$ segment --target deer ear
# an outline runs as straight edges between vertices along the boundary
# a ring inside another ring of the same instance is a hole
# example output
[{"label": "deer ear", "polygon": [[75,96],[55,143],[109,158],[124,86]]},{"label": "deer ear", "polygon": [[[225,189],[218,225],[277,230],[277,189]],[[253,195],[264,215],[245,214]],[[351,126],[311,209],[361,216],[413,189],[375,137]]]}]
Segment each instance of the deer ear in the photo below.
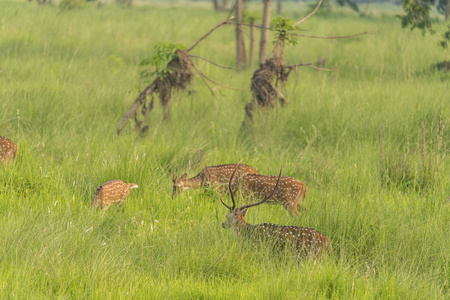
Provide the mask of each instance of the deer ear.
[{"label": "deer ear", "polygon": [[179,180],[185,180],[187,177],[187,173],[184,173],[180,178]]},{"label": "deer ear", "polygon": [[248,211],[248,209],[245,209],[241,211],[242,216],[245,217]]}]

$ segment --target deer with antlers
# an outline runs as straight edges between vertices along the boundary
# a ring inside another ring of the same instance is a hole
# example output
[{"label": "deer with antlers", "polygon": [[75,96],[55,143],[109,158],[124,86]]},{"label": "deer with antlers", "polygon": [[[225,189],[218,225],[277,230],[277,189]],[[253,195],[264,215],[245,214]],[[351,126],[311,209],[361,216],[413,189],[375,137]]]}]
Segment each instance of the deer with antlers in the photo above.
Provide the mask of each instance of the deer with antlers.
[{"label": "deer with antlers", "polygon": [[274,188],[263,200],[256,203],[244,205],[236,209],[236,203],[234,197],[235,190],[233,190],[232,185],[233,173],[229,182],[229,190],[233,205],[231,207],[224,203],[222,197],[220,198],[223,205],[227,207],[230,211],[227,216],[225,222],[222,223],[222,227],[226,229],[231,227],[237,237],[242,236],[247,239],[257,242],[270,242],[273,246],[274,250],[282,250],[288,247],[301,257],[305,258],[310,255],[319,258],[327,249],[331,254],[331,244],[329,239],[324,235],[316,230],[307,227],[289,226],[285,226],[267,223],[255,225],[247,223],[244,218],[247,212],[248,208],[260,205],[269,200],[275,194],[280,182],[281,176],[281,170]]},{"label": "deer with antlers", "polygon": [[[266,201],[267,204],[281,204],[294,217],[298,215],[298,209],[307,210],[301,204],[306,196],[307,188],[304,183],[294,178],[287,176],[283,176],[279,178],[279,186],[271,198]],[[247,174],[236,180],[232,184],[235,190],[240,189],[244,198],[263,199],[268,195],[275,185],[277,181],[277,176],[272,176],[257,174]]]},{"label": "deer with antlers", "polygon": [[174,173],[173,180],[173,189],[172,198],[176,195],[188,189],[199,189],[205,187],[216,185],[220,191],[222,187],[227,185],[233,173],[233,171],[237,169],[236,174],[237,179],[247,174],[256,174],[259,172],[257,170],[247,165],[241,164],[226,164],[222,165],[218,165],[206,167],[198,174],[191,178],[187,178],[187,173],[183,174],[178,180]]}]

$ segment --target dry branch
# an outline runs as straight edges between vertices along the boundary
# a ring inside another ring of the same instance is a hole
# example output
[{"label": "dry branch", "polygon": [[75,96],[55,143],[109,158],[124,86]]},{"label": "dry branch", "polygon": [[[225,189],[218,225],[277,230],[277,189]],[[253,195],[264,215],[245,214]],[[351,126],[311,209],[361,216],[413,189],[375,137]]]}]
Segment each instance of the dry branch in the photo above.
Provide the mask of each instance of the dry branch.
[{"label": "dry branch", "polygon": [[126,122],[131,119],[133,115],[136,123],[136,128],[143,132],[149,127],[147,126],[143,127],[144,121],[137,120],[137,112],[140,106],[144,106],[142,111],[144,119],[147,118],[153,106],[153,99],[148,107],[146,105],[147,97],[154,93],[158,93],[159,99],[163,109],[163,114],[162,119],[166,119],[169,114],[169,107],[173,91],[179,89],[185,89],[191,82],[193,75],[191,68],[193,67],[200,74],[202,79],[214,95],[213,91],[206,82],[205,78],[219,85],[221,85],[209,79],[195,67],[189,57],[188,52],[190,51],[215,30],[221,26],[228,23],[234,17],[230,17],[220,23],[210,30],[190,47],[187,50],[181,49],[176,50],[176,56],[167,64],[166,68],[168,71],[167,75],[163,77],[158,77],[140,93],[133,104],[121,119],[116,128],[117,134],[120,134],[124,127]]},{"label": "dry branch", "polygon": [[212,95],[212,96],[216,97],[215,96],[214,92],[207,82],[205,78],[206,76],[201,72],[199,70],[195,65],[192,65],[193,67],[197,72],[200,76],[202,80],[208,88],[210,91]]},{"label": "dry branch", "polygon": [[307,20],[315,14],[319,8],[323,1],[324,0],[320,0],[318,4],[314,10],[307,16],[302,19],[294,24],[293,27],[295,27]]},{"label": "dry branch", "polygon": [[[246,117],[242,124],[243,128],[248,127],[248,122],[251,122],[253,118],[253,112],[256,107],[273,107],[278,101],[283,105],[287,100],[278,88],[278,84],[284,85],[288,78],[291,71],[296,70],[298,66],[307,66],[318,70],[327,71],[333,71],[333,69],[326,69],[321,67],[315,66],[311,63],[302,63],[284,66],[284,49],[286,41],[289,41],[286,34],[280,31],[271,55],[269,59],[265,60],[265,55],[260,61],[260,68],[254,72],[251,83],[252,99],[245,107]],[[344,36],[320,36],[301,34],[295,34],[296,36],[305,37],[329,39],[336,39],[349,38],[367,34],[367,32]],[[305,17],[292,25],[292,27],[296,27],[310,18],[317,12],[324,0],[320,0],[314,10]],[[268,25],[263,27],[269,27]]]},{"label": "dry branch", "polygon": [[231,16],[224,21],[220,23],[213,28],[202,37],[194,43],[191,47],[187,49],[187,52],[189,52],[196,46],[204,39],[210,34],[218,28],[225,24],[230,23],[228,22],[234,18],[234,16]]},{"label": "dry branch", "polygon": [[329,71],[340,70],[338,69],[328,69],[315,66],[311,63],[300,63],[298,64],[297,64],[286,66],[283,67],[286,68],[298,70],[296,67],[301,66],[307,66],[318,70]]},{"label": "dry branch", "polygon": [[198,58],[202,59],[212,64],[221,68],[235,70],[239,70],[241,69],[233,68],[234,67],[223,66],[218,64],[213,61],[201,56],[193,55],[189,55],[189,57]]},{"label": "dry branch", "polygon": [[370,33],[368,32],[362,32],[364,33],[359,33],[351,35],[343,36],[320,36],[310,35],[300,34],[296,34],[296,36],[305,37],[313,38],[328,39],[338,39],[349,38],[358,36]]},{"label": "dry branch", "polygon": [[236,91],[251,92],[248,90],[246,90],[234,88],[220,84],[220,83],[215,81],[208,77],[203,73],[193,64],[192,63],[192,67],[198,72],[201,77],[217,85],[225,88],[228,89]]},{"label": "dry branch", "polygon": [[136,113],[137,109],[144,103],[147,96],[151,94],[155,90],[156,86],[153,82],[143,90],[139,95],[133,104],[128,111],[127,111],[118,124],[116,128],[117,133],[120,134],[120,133],[124,126],[126,122],[130,119],[132,115]]}]

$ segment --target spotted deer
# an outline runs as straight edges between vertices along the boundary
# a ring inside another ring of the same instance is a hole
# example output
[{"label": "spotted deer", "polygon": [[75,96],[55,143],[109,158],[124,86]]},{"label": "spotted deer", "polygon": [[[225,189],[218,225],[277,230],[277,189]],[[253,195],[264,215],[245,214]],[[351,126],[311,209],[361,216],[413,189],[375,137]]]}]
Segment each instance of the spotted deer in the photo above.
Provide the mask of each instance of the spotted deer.
[{"label": "spotted deer", "polygon": [[91,208],[100,208],[107,209],[113,204],[122,205],[127,199],[131,189],[138,188],[138,185],[133,183],[126,183],[121,180],[113,180],[105,183],[97,188],[93,199],[91,203]]},{"label": "spotted deer", "polygon": [[281,251],[285,249],[293,251],[297,255],[304,258],[310,256],[318,258],[323,254],[326,249],[330,254],[332,250],[330,241],[326,236],[314,229],[306,227],[290,226],[286,226],[267,223],[254,225],[247,223],[244,219],[249,208],[262,204],[270,199],[275,193],[281,182],[281,169],[277,182],[271,192],[260,201],[256,203],[244,205],[236,209],[234,194],[237,191],[232,189],[232,174],[229,184],[229,190],[233,205],[231,207],[224,203],[222,197],[220,198],[223,205],[229,209],[225,222],[221,223],[224,229],[231,228],[237,237],[241,237],[255,243],[268,243],[277,251]]},{"label": "spotted deer", "polygon": [[[282,204],[286,210],[287,209],[292,216],[297,216],[299,207],[303,210],[307,210],[301,204],[306,196],[307,188],[304,183],[294,178],[286,176],[282,176],[280,179],[279,186],[272,198],[267,200],[267,204]],[[238,179],[233,182],[233,189],[240,189],[244,199],[252,198],[257,200],[265,198],[268,193],[273,189],[277,180],[277,176],[272,176],[257,174],[247,174]]]},{"label": "spotted deer", "polygon": [[17,145],[12,141],[5,137],[0,136],[0,166],[5,163],[7,162],[15,159],[17,154]]},{"label": "spotted deer", "polygon": [[173,180],[173,189],[172,198],[176,195],[188,189],[199,189],[203,187],[213,186],[214,185],[221,189],[222,187],[227,185],[233,172],[238,165],[237,173],[235,178],[240,178],[246,174],[256,174],[259,172],[257,170],[247,165],[241,164],[225,164],[223,165],[218,165],[206,167],[198,174],[191,178],[187,179],[187,173],[183,174],[177,181],[175,174],[174,173]]}]

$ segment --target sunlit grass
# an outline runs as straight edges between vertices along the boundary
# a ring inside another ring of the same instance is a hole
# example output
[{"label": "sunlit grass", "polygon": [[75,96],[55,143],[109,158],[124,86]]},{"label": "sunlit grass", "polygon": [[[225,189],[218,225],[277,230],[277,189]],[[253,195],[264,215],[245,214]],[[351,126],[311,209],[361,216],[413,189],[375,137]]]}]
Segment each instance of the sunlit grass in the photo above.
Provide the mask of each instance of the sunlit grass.
[{"label": "sunlit grass", "polygon": [[[450,182],[449,178],[450,104],[448,77],[430,69],[431,65],[446,58],[432,37],[402,29],[396,16],[377,7],[374,13],[362,18],[347,9],[313,17],[302,28],[318,35],[352,34],[364,30],[371,34],[346,41],[302,39],[298,46],[285,49],[287,63],[314,62],[324,54],[327,68],[340,69],[329,73],[305,68],[291,75],[285,91],[290,105],[257,115],[252,133],[240,131],[245,105],[252,95],[216,87],[214,98],[197,75],[189,91],[173,95],[170,121],[160,123],[159,103],[151,115],[151,129],[146,137],[139,136],[128,122],[121,136],[115,136],[116,125],[144,85],[139,78],[139,61],[150,56],[155,43],[163,41],[192,45],[200,36],[226,17],[227,12],[213,13],[211,5],[196,3],[192,7],[163,4],[125,8],[110,4],[100,9],[90,3],[80,10],[61,12],[57,6],[37,7],[36,3],[1,1],[0,6],[0,135],[9,137],[20,145],[17,161],[0,170],[0,293],[5,297],[34,298],[97,298],[138,297],[142,298],[385,299],[445,298],[449,296],[450,260]],[[279,170],[306,183],[309,191],[304,204],[309,210],[294,219],[280,205],[251,208],[246,219],[253,224],[265,222],[312,227],[327,235],[333,244],[333,255],[320,261],[295,261],[282,255],[274,257],[270,249],[255,249],[220,227],[227,212],[216,195],[193,190],[171,200],[173,173],[195,175],[206,165],[242,161],[265,174],[277,174]],[[97,186],[114,178],[139,184],[123,207],[101,212],[88,209]],[[199,45],[194,52],[225,65],[234,65],[234,28],[224,26]],[[196,65],[212,78],[228,86],[249,90],[251,70],[232,72],[195,60]],[[308,5],[290,5],[287,14],[297,19],[305,14]]]}]

